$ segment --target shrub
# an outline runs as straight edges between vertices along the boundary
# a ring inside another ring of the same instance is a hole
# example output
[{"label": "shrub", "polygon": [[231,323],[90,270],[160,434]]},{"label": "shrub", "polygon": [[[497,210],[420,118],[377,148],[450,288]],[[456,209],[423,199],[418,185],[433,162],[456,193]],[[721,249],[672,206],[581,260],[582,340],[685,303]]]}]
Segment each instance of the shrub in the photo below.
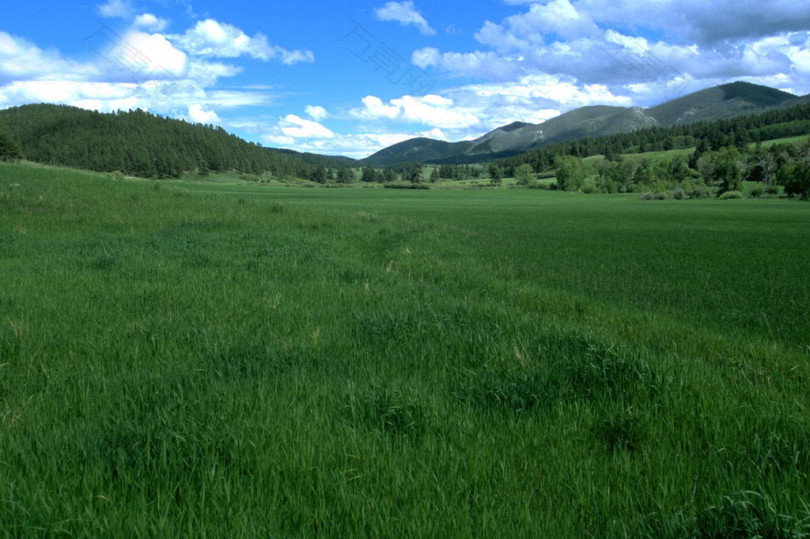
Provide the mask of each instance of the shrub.
[{"label": "shrub", "polygon": [[427,184],[417,184],[406,182],[392,182],[384,184],[384,188],[395,189],[430,189],[430,186]]},{"label": "shrub", "polygon": [[594,183],[590,182],[584,184],[581,188],[581,192],[585,194],[593,194],[598,192],[598,188],[597,187]]},{"label": "shrub", "polygon": [[534,172],[530,164],[523,164],[515,169],[514,177],[516,178],[517,185],[527,186],[531,185],[534,181]]},{"label": "shrub", "polygon": [[719,195],[718,199],[720,200],[739,199],[743,199],[743,194],[739,191],[733,190],[731,191],[727,191]]},{"label": "shrub", "polygon": [[656,193],[648,192],[643,194],[638,198],[641,200],[665,200],[669,198],[666,193]]},{"label": "shrub", "polygon": [[693,199],[710,197],[711,191],[706,185],[699,184],[694,187],[688,194],[689,198]]}]

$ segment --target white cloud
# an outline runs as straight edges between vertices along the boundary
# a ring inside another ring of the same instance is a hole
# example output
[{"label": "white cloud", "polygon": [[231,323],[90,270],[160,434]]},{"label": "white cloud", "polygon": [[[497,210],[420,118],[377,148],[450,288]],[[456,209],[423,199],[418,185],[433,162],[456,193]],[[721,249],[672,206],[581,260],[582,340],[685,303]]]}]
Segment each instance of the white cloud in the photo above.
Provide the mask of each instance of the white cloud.
[{"label": "white cloud", "polygon": [[185,53],[177,49],[160,33],[153,34],[137,31],[130,31],[124,36],[123,41],[112,53],[112,59],[121,67],[136,75],[148,77],[164,78],[168,75],[176,78],[184,75],[188,66],[188,59]]},{"label": "white cloud", "polygon": [[101,16],[107,18],[129,18],[133,11],[133,9],[129,0],[109,0],[105,3],[97,6]]},{"label": "white cloud", "polygon": [[188,115],[192,122],[203,124],[220,124],[223,123],[215,111],[207,111],[203,109],[202,105],[195,104],[188,107]]},{"label": "white cloud", "polygon": [[487,21],[479,32],[475,36],[480,43],[491,46],[497,50],[520,49],[542,44],[552,37],[559,39],[574,39],[593,35],[599,33],[599,28],[588,13],[580,11],[568,0],[553,0],[546,4],[533,3],[528,12],[510,16],[501,25]]},{"label": "white cloud", "polygon": [[393,21],[398,22],[403,25],[409,25],[417,27],[423,35],[432,35],[437,32],[431,27],[427,21],[417,10],[412,0],[406,0],[401,2],[390,1],[380,8],[375,9],[375,15],[381,21]]},{"label": "white cloud", "polygon": [[536,0],[505,0],[505,4],[529,6],[529,12],[510,17],[505,22],[525,23],[534,20],[551,19],[542,22],[553,25],[560,24],[569,29],[578,25],[577,21],[584,23],[583,30],[590,20],[602,29],[611,28],[618,31],[646,29],[665,36],[668,41],[678,44],[695,43],[709,47],[727,40],[756,39],[779,33],[803,31],[810,27],[810,11],[804,3],[791,0],[774,0],[767,2],[728,0],[715,0],[710,3],[694,0],[685,1],[665,0],[559,0],[542,5]]},{"label": "white cloud", "polygon": [[310,105],[305,108],[305,113],[317,122],[319,122],[329,117],[329,114],[326,109],[320,106],[314,106]]},{"label": "white cloud", "polygon": [[605,41],[617,44],[632,52],[639,54],[643,54],[649,51],[649,45],[646,39],[642,37],[632,37],[623,35],[611,29],[608,29],[605,34]]},{"label": "white cloud", "polygon": [[271,45],[263,34],[257,33],[251,38],[240,29],[227,23],[221,23],[213,19],[207,19],[199,22],[183,35],[171,36],[172,41],[189,53],[195,56],[227,58],[233,58],[246,55],[261,60],[277,60],[289,65],[301,62],[314,62],[314,56],[312,52],[307,50],[296,50],[290,51],[276,45]]},{"label": "white cloud", "polygon": [[431,67],[456,76],[495,80],[511,80],[520,74],[520,63],[491,51],[484,52],[478,51],[464,53],[458,52],[441,52],[435,48],[429,47],[413,51],[412,56],[412,64],[424,69]]},{"label": "white cloud", "polygon": [[290,51],[274,45],[272,48],[274,54],[273,58],[277,58],[281,60],[281,62],[287,65],[291,65],[299,63],[311,63],[315,61],[314,54],[308,50],[294,50]]},{"label": "white cloud", "polygon": [[242,69],[236,66],[218,62],[202,61],[193,58],[190,62],[188,71],[187,78],[202,86],[206,87],[215,86],[219,78],[224,77],[233,77],[241,73]]},{"label": "white cloud", "polygon": [[279,122],[277,126],[285,136],[296,138],[330,138],[334,137],[334,133],[323,125],[317,122],[301,118],[297,115],[289,114],[284,119]]},{"label": "white cloud", "polygon": [[207,104],[214,105],[221,108],[231,108],[252,107],[265,106],[274,101],[274,96],[263,91],[251,91],[248,89],[242,89],[233,91],[215,90],[204,92],[205,101]]},{"label": "white cloud", "polygon": [[417,66],[423,69],[437,66],[441,63],[442,55],[438,48],[430,47],[426,47],[421,49],[415,50],[412,54],[412,63]]},{"label": "white cloud", "polygon": [[501,25],[486,21],[483,26],[475,35],[476,40],[480,43],[491,47],[500,52],[504,52],[512,50],[524,50],[532,47],[532,41],[537,41],[542,44],[542,35],[534,36],[534,39],[529,39],[533,36],[520,36]]},{"label": "white cloud", "polygon": [[[764,37],[750,38],[761,33],[757,22],[787,29],[798,26],[787,17],[810,23],[810,15],[778,0],[775,6],[749,2],[743,3],[720,0],[709,8],[697,2],[622,0],[614,4],[601,0],[554,0],[544,3],[514,0],[506,3],[518,5],[528,4],[521,12],[496,23],[486,21],[476,34],[476,40],[490,50],[444,51],[431,47],[415,50],[411,59],[414,65],[447,75],[509,84],[534,75],[547,75],[570,81],[581,90],[569,99],[571,106],[562,105],[563,111],[582,101],[575,96],[581,95],[586,87],[594,88],[601,85],[610,92],[602,97],[608,102],[613,97],[642,99],[636,104],[648,106],[718,83],[741,79],[786,76],[793,85],[780,84],[781,89],[800,87],[799,93],[805,93],[810,86],[810,35],[809,31],[777,31]],[[647,91],[637,92],[638,88],[655,88],[665,92],[656,96]],[[717,18],[719,11],[729,16]],[[682,28],[695,28],[685,34]],[[652,35],[661,37],[656,41],[650,39]]]},{"label": "white cloud", "polygon": [[431,128],[458,129],[467,128],[479,124],[481,120],[473,114],[456,106],[452,99],[431,94],[419,97],[407,95],[400,98],[390,100],[386,105],[381,99],[375,96],[368,96],[363,99],[363,108],[351,110],[351,114],[357,118],[365,120],[371,120],[386,119],[425,125]]},{"label": "white cloud", "polygon": [[145,13],[136,17],[134,21],[135,26],[151,32],[159,32],[166,28],[169,22],[150,13]]},{"label": "white cloud", "polygon": [[[525,0],[507,0],[508,4],[525,5],[524,10],[497,23],[486,21],[475,35],[477,41],[492,50],[457,52],[426,48],[415,51],[411,59],[415,65],[454,76],[506,82],[533,75],[542,74],[570,77],[582,85],[604,84],[615,94],[633,95],[629,85],[648,84],[677,92],[660,97],[660,101],[707,85],[709,80],[730,80],[744,77],[783,74],[810,83],[807,77],[810,11],[783,0],[768,4],[719,0],[708,7],[700,2],[621,0],[612,3],[601,0],[553,0],[547,3]],[[776,47],[761,40],[783,38]],[[684,81],[695,81],[698,87],[686,88]],[[651,41],[650,35],[662,36],[659,41]],[[804,31],[789,31],[800,27]]]},{"label": "white cloud", "polygon": [[379,97],[373,96],[365,96],[362,100],[365,109],[362,109],[353,111],[353,114],[358,117],[376,119],[382,118],[395,119],[400,113],[400,108],[395,105],[385,105]]},{"label": "white cloud", "polygon": [[30,103],[57,103],[109,111],[115,110],[125,104],[133,104],[132,97],[138,86],[134,84],[82,82],[59,80],[31,80],[29,81],[16,81],[10,84],[0,87],[0,108]]},{"label": "white cloud", "polygon": [[516,121],[539,123],[574,108],[591,105],[609,105],[626,106],[634,104],[629,97],[613,94],[605,85],[579,85],[572,79],[565,79],[550,75],[532,75],[523,77],[513,83],[487,83],[466,85],[447,92],[462,107],[472,110],[481,118],[486,131]]},{"label": "white cloud", "polygon": [[271,129],[260,136],[262,141],[274,146],[287,147],[293,147],[299,151],[311,151],[317,153],[323,153],[324,148],[334,145],[333,139],[337,137],[332,131],[318,122],[305,119],[293,114],[289,114],[277,122]]},{"label": "white cloud", "polygon": [[48,80],[52,79],[81,80],[94,77],[99,73],[99,69],[92,63],[82,63],[63,58],[56,51],[44,51],[25,39],[0,31],[0,84],[6,82],[28,80]]},{"label": "white cloud", "polygon": [[[211,123],[215,119],[212,110],[266,105],[275,98],[264,89],[245,88],[225,91],[213,89],[220,77],[231,77],[241,72],[238,67],[191,57],[177,49],[161,34],[152,34],[133,29],[123,35],[119,43],[104,42],[104,49],[87,45],[99,54],[95,62],[81,63],[64,58],[55,50],[45,51],[25,40],[0,31],[0,109],[38,102],[58,103],[107,112],[137,108],[178,117],[196,116]],[[189,109],[189,103],[196,104],[195,108]]]}]

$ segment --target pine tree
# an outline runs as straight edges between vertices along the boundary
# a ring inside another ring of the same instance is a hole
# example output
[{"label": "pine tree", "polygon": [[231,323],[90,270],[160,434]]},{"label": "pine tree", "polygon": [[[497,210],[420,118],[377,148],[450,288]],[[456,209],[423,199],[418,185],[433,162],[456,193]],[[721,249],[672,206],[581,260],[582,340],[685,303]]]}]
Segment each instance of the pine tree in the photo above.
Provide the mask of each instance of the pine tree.
[{"label": "pine tree", "polygon": [[22,152],[18,144],[0,132],[0,161],[7,161],[20,159],[24,158]]}]

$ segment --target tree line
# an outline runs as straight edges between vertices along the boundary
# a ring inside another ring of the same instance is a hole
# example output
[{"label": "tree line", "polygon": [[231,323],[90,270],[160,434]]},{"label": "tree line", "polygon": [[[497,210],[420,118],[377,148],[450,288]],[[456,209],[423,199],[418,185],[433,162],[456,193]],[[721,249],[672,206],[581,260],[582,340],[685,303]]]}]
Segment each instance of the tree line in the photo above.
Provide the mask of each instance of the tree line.
[{"label": "tree line", "polygon": [[[590,192],[617,193],[635,192],[695,198],[713,195],[722,196],[741,196],[743,181],[761,182],[761,186],[754,189],[752,193],[757,196],[777,193],[780,185],[787,195],[796,195],[806,199],[810,199],[810,139],[795,144],[774,144],[767,148],[760,143],[741,151],[735,146],[727,146],[713,150],[703,143],[699,144],[689,156],[679,154],[667,159],[633,159],[622,156],[590,162],[576,156],[560,155],[554,159],[556,183],[554,187],[562,190]],[[515,169],[525,173],[531,166],[524,164]]]}]

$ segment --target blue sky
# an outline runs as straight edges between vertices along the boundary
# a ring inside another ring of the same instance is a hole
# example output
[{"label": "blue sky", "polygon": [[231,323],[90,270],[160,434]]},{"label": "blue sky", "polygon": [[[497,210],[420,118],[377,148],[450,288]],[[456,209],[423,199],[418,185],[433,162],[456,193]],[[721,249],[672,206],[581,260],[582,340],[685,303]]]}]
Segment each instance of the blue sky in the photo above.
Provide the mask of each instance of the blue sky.
[{"label": "blue sky", "polygon": [[0,109],[38,102],[63,103],[104,112],[137,108],[194,122],[219,125],[248,140],[303,151],[363,157],[386,146],[418,135],[453,141],[473,138],[512,121],[540,122],[584,105],[650,106],[697,90],[735,80],[764,84],[800,95],[810,94],[810,8],[805,0],[740,1],[594,0],[484,0],[477,2],[410,0],[339,3],[322,1],[274,2],[179,0],[84,0],[80,3],[35,0],[5,3],[0,9]]}]

